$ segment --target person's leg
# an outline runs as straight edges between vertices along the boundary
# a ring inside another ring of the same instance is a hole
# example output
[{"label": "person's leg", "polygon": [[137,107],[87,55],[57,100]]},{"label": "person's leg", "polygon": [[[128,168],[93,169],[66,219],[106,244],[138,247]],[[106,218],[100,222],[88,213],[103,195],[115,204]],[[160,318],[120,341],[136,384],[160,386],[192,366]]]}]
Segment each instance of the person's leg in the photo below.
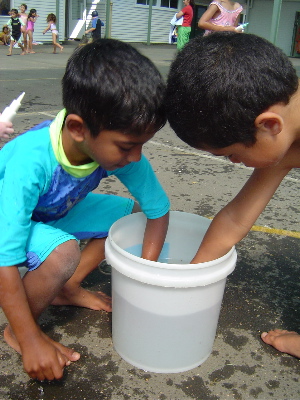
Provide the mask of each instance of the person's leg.
[{"label": "person's leg", "polygon": [[22,29],[23,40],[23,44],[25,52],[27,52],[27,40],[26,27],[22,27],[21,31]]},{"label": "person's leg", "polygon": [[104,247],[106,238],[111,225],[120,218],[131,213],[134,206],[134,200],[112,195],[103,195],[91,193],[84,200],[79,203],[69,212],[67,216],[56,222],[51,223],[52,226],[56,226],[80,239],[86,239],[91,238],[90,242],[86,245],[81,254],[80,262],[74,274],[51,304],[56,305],[72,305],[84,307],[96,310],[102,310],[111,311],[111,298],[102,292],[91,292],[81,287],[80,285],[87,275],[97,268],[99,264],[105,257]]},{"label": "person's leg", "polygon": [[[23,278],[23,283],[29,304],[33,317],[37,320],[40,315],[51,303],[61,289],[74,272],[79,262],[80,256],[79,246],[76,240],[69,240],[54,248],[46,258],[36,269],[27,272]],[[50,342],[65,356],[71,361],[75,361],[79,359],[80,355],[72,350],[52,340],[45,334],[43,334],[44,338]],[[5,329],[4,333],[4,337],[7,343],[14,349],[21,354],[21,350],[19,345],[9,324]],[[36,255],[33,258],[34,261],[38,260]]]},{"label": "person's leg", "polygon": [[111,310],[111,297],[100,291],[92,292],[81,287],[81,283],[92,271],[96,269],[99,264],[105,257],[104,250],[104,246],[106,238],[102,238],[100,239],[91,239],[82,251],[79,265],[74,274],[64,286],[56,298],[52,301],[52,305],[71,305],[88,308],[95,310],[104,310],[110,312]]},{"label": "person's leg", "polygon": [[54,48],[54,49],[53,53],[56,53],[56,47],[60,48],[61,53],[63,50],[63,46],[60,45],[57,41],[57,36],[56,34],[52,32],[52,37]]},{"label": "person's leg", "polygon": [[297,332],[277,329],[266,332],[261,333],[261,339],[266,343],[272,346],[278,350],[278,351],[286,353],[294,356],[300,359],[300,336]]},{"label": "person's leg", "polygon": [[184,45],[183,38],[183,31],[182,26],[178,26],[177,29],[178,34],[177,39],[177,50],[181,50],[182,49]]},{"label": "person's leg", "polygon": [[12,50],[15,43],[15,42],[12,38],[11,40],[8,54],[6,55],[11,56],[12,54]]},{"label": "person's leg", "polygon": [[28,53],[33,54],[35,53],[32,48],[33,38],[33,34],[32,30],[28,30],[27,32],[28,36]]},{"label": "person's leg", "polygon": [[25,51],[24,47],[20,41],[19,40],[18,45],[21,49],[22,50],[21,55],[25,55]]}]

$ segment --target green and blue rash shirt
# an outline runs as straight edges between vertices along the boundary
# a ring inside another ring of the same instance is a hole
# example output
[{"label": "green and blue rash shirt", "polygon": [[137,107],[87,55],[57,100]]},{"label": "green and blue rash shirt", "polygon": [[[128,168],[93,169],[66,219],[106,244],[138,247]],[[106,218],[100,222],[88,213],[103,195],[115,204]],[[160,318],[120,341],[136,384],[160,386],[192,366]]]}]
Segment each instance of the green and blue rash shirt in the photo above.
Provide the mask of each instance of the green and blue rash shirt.
[{"label": "green and blue rash shirt", "polygon": [[29,131],[6,144],[0,152],[0,266],[16,265],[26,260],[25,246],[28,239],[32,221],[46,223],[62,218],[92,191],[97,188],[101,180],[109,175],[115,175],[124,184],[139,203],[147,218],[152,219],[160,218],[168,212],[170,207],[169,200],[156,177],[148,160],[143,155],[139,162],[133,162],[122,168],[108,172],[94,162],[80,166],[71,166],[64,154],[61,143],[61,133],[63,118],[61,112],[51,125]]}]

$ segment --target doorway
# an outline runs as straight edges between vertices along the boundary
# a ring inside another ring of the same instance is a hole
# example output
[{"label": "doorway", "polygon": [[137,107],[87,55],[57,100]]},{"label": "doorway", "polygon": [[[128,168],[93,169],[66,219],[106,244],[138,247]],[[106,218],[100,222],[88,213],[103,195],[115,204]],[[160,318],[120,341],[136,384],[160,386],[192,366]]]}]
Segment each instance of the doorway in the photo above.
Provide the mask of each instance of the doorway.
[{"label": "doorway", "polygon": [[68,38],[73,39],[81,39],[85,31],[86,15],[86,0],[68,0],[68,28],[67,32]]},{"label": "doorway", "polygon": [[190,38],[192,38],[199,35],[203,36],[205,30],[199,28],[198,26],[198,22],[201,17],[207,9],[208,7],[209,6],[199,5],[195,5],[194,12],[194,16],[191,29],[191,33]]},{"label": "doorway", "polygon": [[296,12],[294,24],[294,28],[293,35],[291,51],[291,57],[300,57],[300,12]]}]

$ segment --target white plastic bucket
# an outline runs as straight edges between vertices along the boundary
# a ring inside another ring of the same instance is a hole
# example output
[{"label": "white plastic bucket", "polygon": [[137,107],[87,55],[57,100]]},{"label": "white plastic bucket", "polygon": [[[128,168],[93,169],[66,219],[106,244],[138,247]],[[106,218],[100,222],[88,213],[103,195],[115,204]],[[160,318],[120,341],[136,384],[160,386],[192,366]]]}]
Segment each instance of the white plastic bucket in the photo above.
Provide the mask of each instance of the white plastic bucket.
[{"label": "white plastic bucket", "polygon": [[170,213],[170,223],[164,247],[158,263],[140,258],[146,219],[143,213],[136,213],[122,218],[111,226],[106,244],[106,258],[112,267],[112,298],[113,302],[112,321],[112,335],[114,347],[121,357],[131,364],[147,371],[163,373],[173,373],[186,371],[202,364],[210,355],[214,340],[227,276],[234,270],[237,256],[234,247],[224,256],[216,260],[199,264],[188,264],[195,254],[210,223],[208,219],[197,215],[175,211]]}]

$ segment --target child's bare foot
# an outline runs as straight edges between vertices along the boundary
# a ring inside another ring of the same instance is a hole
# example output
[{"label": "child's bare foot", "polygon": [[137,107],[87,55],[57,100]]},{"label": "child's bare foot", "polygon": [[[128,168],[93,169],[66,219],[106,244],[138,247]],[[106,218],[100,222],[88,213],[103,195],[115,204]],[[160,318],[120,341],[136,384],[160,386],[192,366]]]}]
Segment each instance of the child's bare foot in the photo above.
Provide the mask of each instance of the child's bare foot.
[{"label": "child's bare foot", "polygon": [[[48,341],[54,346],[64,355],[70,360],[67,363],[68,366],[71,362],[77,361],[80,357],[80,354],[72,349],[68,348],[60,343],[56,342],[42,332],[41,332],[44,338]],[[4,331],[4,338],[7,344],[20,354],[22,355],[21,350],[19,344],[10,327],[10,325],[7,325]]]},{"label": "child's bare foot", "polygon": [[60,52],[62,52],[64,48],[63,45],[60,49]]},{"label": "child's bare foot", "polygon": [[35,52],[34,51],[30,51],[27,53],[31,54],[35,54]]},{"label": "child's bare foot", "polygon": [[59,295],[53,300],[52,305],[70,305],[88,308],[94,310],[104,310],[110,312],[112,311],[111,301],[111,297],[100,291],[95,292],[91,292],[79,286],[78,288],[70,290],[63,289]]},{"label": "child's bare foot", "polygon": [[272,346],[278,350],[278,351],[286,353],[294,356],[300,359],[300,336],[297,332],[277,329],[266,332],[261,333],[261,339],[266,343]]},{"label": "child's bare foot", "polygon": [[24,50],[22,53],[21,51],[21,55],[25,55],[26,54]]}]

